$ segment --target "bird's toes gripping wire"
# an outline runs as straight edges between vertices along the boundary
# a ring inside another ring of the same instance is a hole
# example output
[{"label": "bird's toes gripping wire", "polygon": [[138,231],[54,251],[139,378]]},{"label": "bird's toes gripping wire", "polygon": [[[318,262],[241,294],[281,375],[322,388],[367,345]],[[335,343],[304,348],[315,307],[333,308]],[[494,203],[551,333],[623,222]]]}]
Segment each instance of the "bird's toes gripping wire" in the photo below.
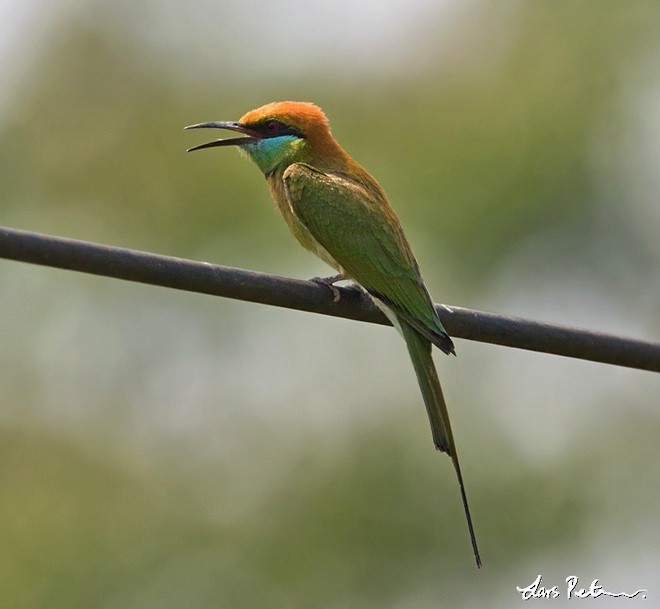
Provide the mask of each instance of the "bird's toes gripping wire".
[{"label": "bird's toes gripping wire", "polygon": [[333,302],[338,302],[340,299],[340,293],[338,289],[333,284],[346,278],[342,273],[329,277],[324,278],[320,277],[316,277],[310,278],[310,281],[323,285],[330,289],[333,295]]}]

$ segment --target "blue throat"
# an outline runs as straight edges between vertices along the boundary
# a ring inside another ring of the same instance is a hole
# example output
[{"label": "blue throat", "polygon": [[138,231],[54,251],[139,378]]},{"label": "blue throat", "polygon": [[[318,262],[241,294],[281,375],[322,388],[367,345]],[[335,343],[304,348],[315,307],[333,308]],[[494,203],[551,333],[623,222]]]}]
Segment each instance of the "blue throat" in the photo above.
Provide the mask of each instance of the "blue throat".
[{"label": "blue throat", "polygon": [[278,137],[265,138],[240,146],[258,166],[264,174],[269,174],[282,162],[296,153],[298,147],[294,145],[296,141],[303,141],[297,135],[283,135]]}]

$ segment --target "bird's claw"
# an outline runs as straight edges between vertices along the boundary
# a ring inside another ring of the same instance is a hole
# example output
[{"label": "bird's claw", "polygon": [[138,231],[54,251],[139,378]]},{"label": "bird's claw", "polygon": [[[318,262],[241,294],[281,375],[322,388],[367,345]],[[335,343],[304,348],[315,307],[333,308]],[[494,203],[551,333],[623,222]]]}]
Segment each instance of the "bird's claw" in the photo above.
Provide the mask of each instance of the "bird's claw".
[{"label": "bird's claw", "polygon": [[334,286],[334,282],[342,279],[343,277],[340,275],[325,278],[319,277],[314,277],[310,279],[310,281],[326,286],[332,292],[333,296],[333,302],[338,302],[340,299],[340,293],[337,287]]}]

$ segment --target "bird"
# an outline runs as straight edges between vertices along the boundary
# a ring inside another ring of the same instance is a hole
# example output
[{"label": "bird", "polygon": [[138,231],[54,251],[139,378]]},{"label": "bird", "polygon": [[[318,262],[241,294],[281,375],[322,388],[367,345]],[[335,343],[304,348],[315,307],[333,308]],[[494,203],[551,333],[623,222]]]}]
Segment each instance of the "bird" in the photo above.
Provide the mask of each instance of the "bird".
[{"label": "bird", "polygon": [[272,197],[290,230],[302,246],[316,255],[336,271],[332,277],[312,279],[331,288],[336,302],[340,293],[333,285],[340,280],[352,280],[369,295],[403,337],[410,356],[430,422],[432,438],[436,449],[449,455],[456,473],[473,553],[478,568],[482,564],[447,408],[432,355],[432,344],[446,354],[455,354],[454,344],[443,326],[424,282],[417,262],[398,217],[378,181],[349,155],[332,135],[328,119],[321,108],[311,102],[284,101],[269,103],[246,113],[237,121],[214,121],[190,125],[184,129],[220,129],[238,133],[239,137],[215,140],[191,147],[187,152],[216,147],[235,146],[254,162],[264,175]]}]

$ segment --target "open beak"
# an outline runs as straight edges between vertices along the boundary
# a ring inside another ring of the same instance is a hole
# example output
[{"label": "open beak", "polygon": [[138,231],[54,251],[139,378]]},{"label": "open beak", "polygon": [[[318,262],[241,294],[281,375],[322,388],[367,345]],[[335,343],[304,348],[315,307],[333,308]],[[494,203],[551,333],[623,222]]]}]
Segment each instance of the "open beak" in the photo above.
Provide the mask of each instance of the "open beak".
[{"label": "open beak", "polygon": [[244,145],[262,139],[263,135],[255,131],[245,127],[237,122],[205,122],[184,127],[186,130],[191,129],[213,128],[218,129],[224,129],[237,132],[244,134],[244,137],[225,139],[219,139],[192,147],[187,150],[188,152],[201,149],[221,146]]}]

